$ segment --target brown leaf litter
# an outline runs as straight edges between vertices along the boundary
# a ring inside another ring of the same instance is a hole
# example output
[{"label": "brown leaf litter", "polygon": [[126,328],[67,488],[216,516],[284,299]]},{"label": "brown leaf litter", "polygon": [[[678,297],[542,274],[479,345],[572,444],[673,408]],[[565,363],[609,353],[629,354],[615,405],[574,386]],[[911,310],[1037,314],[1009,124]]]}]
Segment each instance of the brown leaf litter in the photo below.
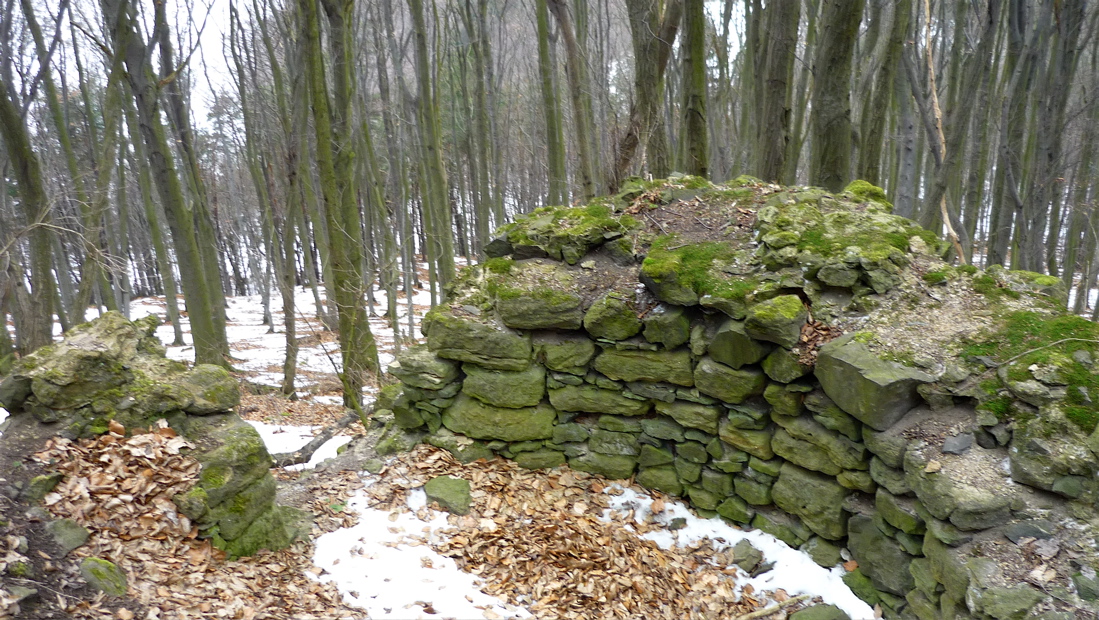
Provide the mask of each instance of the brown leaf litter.
[{"label": "brown leaf litter", "polygon": [[[449,515],[450,526],[436,542],[410,535],[412,544],[428,544],[483,580],[482,591],[530,610],[536,618],[577,620],[611,618],[733,618],[760,609],[766,600],[781,601],[787,596],[781,591],[759,595],[748,588],[737,594],[730,549],[716,550],[709,542],[665,550],[640,535],[664,527],[648,519],[638,524],[632,511],[611,511],[609,522],[600,518],[610,504],[608,494],[620,489],[608,488],[601,477],[564,469],[529,471],[501,458],[462,465],[441,449],[423,445],[391,462],[365,491],[378,509],[407,512],[407,493],[438,475],[461,477],[471,482],[472,508],[467,516]],[[634,490],[654,496],[653,512],[661,512],[667,500],[659,493],[631,486]],[[428,518],[431,508],[423,508],[420,517]],[[784,615],[797,607],[777,612]]]},{"label": "brown leaf litter", "polygon": [[[34,458],[65,474],[64,480],[44,499],[50,512],[58,518],[70,518],[93,532],[87,543],[73,552],[75,558],[98,557],[118,564],[129,576],[129,596],[147,611],[144,620],[205,618],[258,619],[351,618],[358,614],[344,605],[336,588],[305,577],[312,568],[312,543],[302,541],[280,552],[262,552],[252,557],[230,562],[206,540],[197,539],[198,529],[183,515],[178,513],[171,497],[192,487],[201,465],[180,451],[191,446],[162,421],[155,429],[126,438],[120,426],[97,438],[74,442],[56,437]],[[352,491],[356,476],[345,476],[329,481],[328,497],[317,502],[319,530],[347,526],[348,515],[338,515],[331,507],[334,500]],[[104,618],[112,615],[95,600],[65,604],[62,609],[76,618]],[[133,612],[120,609],[114,616],[119,618]]]}]

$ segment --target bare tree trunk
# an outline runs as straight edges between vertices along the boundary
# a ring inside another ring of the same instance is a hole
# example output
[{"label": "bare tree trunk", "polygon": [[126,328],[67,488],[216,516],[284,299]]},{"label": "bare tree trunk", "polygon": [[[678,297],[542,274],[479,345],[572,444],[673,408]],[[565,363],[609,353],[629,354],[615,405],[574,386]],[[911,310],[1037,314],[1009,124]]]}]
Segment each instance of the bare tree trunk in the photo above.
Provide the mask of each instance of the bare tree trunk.
[{"label": "bare tree trunk", "polygon": [[821,186],[831,191],[840,191],[851,178],[851,153],[854,148],[850,100],[853,50],[865,0],[824,0],[824,7],[821,22],[821,37],[814,63],[814,81],[811,124],[812,131],[810,183]]}]

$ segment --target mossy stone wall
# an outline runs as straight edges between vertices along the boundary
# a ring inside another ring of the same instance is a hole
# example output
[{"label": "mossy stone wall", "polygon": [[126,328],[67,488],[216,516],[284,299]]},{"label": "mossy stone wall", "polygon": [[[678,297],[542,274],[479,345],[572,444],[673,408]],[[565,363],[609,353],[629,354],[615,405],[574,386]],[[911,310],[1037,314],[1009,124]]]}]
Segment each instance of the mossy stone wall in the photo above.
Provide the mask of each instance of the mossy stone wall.
[{"label": "mossy stone wall", "polygon": [[[558,276],[564,290],[527,299],[580,298],[583,320],[564,329],[527,328],[524,319],[499,313],[501,282],[517,274],[572,269],[580,276],[601,260],[598,239],[589,234],[574,243],[555,235],[544,252],[515,252],[515,244],[537,245],[537,235],[523,235],[527,219],[510,225],[495,252],[515,260],[492,272],[471,268],[424,325],[427,344],[407,349],[391,369],[404,383],[384,391],[379,414],[393,420],[381,447],[390,449],[422,440],[447,448],[464,461],[500,455],[532,468],[565,466],[615,479],[632,478],[646,487],[683,498],[699,512],[767,532],[832,567],[845,547],[860,566],[844,578],[859,596],[891,618],[1063,616],[1056,609],[1092,606],[1096,550],[1083,551],[1066,570],[1076,571],[1042,589],[1012,581],[1008,558],[1002,565],[983,557],[1015,529],[1052,533],[1033,524],[1067,514],[1095,518],[1099,441],[1068,421],[1051,427],[1064,400],[1063,372],[1028,378],[1035,386],[999,382],[993,370],[965,360],[932,369],[875,354],[856,333],[834,340],[807,358],[809,321],[836,318],[840,310],[813,305],[823,291],[848,290],[848,298],[885,294],[909,275],[910,244],[923,250],[941,242],[907,220],[892,216],[878,189],[863,183],[839,198],[817,189],[787,191],[757,207],[756,248],[705,246],[694,251],[658,237],[648,259],[633,266],[651,302],[645,309],[621,289],[593,293]],[[408,376],[410,368],[435,355],[437,364],[464,362],[453,380],[428,386]],[[986,403],[997,399],[1043,423],[1018,424],[989,413]],[[730,276],[727,264],[751,254],[749,274]],[[728,292],[726,304],[699,302],[715,290]],[[554,215],[542,210],[532,220],[541,231]],[[600,224],[617,238],[627,228],[608,226],[600,210]],[[565,256],[565,264],[546,265],[546,256]],[[532,311],[538,317],[552,317],[549,306]],[[488,340],[508,344],[497,350],[485,345]],[[1015,558],[1024,561],[1022,551],[1008,544]]]}]

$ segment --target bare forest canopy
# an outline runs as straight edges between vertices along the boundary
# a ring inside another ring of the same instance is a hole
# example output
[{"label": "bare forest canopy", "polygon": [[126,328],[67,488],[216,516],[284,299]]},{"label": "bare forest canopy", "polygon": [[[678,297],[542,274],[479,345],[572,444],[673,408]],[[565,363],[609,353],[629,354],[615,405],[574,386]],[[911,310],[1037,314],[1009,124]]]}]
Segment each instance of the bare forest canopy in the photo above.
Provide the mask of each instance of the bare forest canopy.
[{"label": "bare forest canopy", "polygon": [[[164,294],[180,339],[178,293],[183,295],[199,362],[226,364],[225,295],[258,294],[285,304],[287,354],[283,392],[294,391],[296,337],[293,287],[311,287],[321,316],[340,334],[348,406],[359,407],[358,388],[379,366],[366,314],[385,311],[396,323],[399,292],[425,281],[437,301],[454,275],[456,256],[477,258],[496,227],[539,206],[572,203],[615,192],[631,176],[662,178],[676,171],[723,181],[746,173],[774,183],[816,185],[836,192],[857,177],[884,188],[896,212],[954,240],[954,261],[983,265],[1001,264],[1060,277],[1075,293],[1072,310],[1083,314],[1099,273],[1099,218],[1093,216],[1098,188],[1099,3],[1082,0],[781,0],[219,0],[207,9],[202,3],[123,0],[0,0],[0,317],[14,325],[14,337],[0,329],[0,367],[50,341],[54,314],[64,330],[83,321],[88,305],[123,310],[133,296]],[[378,279],[389,307],[376,309],[366,283]]]}]

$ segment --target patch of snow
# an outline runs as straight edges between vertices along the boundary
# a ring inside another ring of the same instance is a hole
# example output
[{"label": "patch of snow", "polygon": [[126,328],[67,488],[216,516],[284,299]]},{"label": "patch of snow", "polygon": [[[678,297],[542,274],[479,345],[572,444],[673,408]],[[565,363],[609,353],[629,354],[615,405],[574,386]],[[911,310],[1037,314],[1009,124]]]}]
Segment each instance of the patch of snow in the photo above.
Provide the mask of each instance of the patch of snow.
[{"label": "patch of snow", "polygon": [[[8,411],[4,408],[0,406],[0,426],[2,426],[8,416]],[[0,436],[2,436],[2,430],[0,430]]]},{"label": "patch of snow", "polygon": [[775,563],[771,570],[747,580],[738,580],[738,589],[750,583],[756,593],[782,588],[790,595],[807,594],[821,597],[825,603],[834,604],[853,618],[874,618],[874,612],[866,603],[856,597],[841,579],[845,572],[840,566],[827,570],[813,562],[808,555],[761,531],[745,531],[730,525],[719,518],[702,519],[696,516],[681,502],[667,502],[661,514],[651,515],[652,498],[616,484],[607,487],[608,491],[621,489],[621,495],[611,495],[610,507],[603,518],[609,519],[609,512],[634,510],[634,518],[640,524],[651,516],[656,523],[667,524],[674,519],[683,518],[687,525],[675,531],[659,530],[642,535],[666,549],[672,546],[684,547],[708,538],[714,549],[719,550],[731,547],[744,538],[764,555],[765,561]]},{"label": "patch of snow", "polygon": [[[313,563],[327,572],[317,579],[335,582],[346,603],[364,609],[371,619],[485,618],[526,618],[532,616],[527,610],[507,604],[479,591],[479,581],[471,574],[461,571],[452,559],[436,553],[427,545],[409,545],[410,536],[426,541],[437,540],[439,529],[449,527],[444,513],[436,513],[430,521],[422,521],[413,513],[390,513],[369,507],[370,501],[362,490],[349,500],[346,509],[355,511],[361,516],[355,526],[326,534],[317,539]],[[410,492],[410,505],[426,504],[426,497],[411,500],[418,495]]]}]

